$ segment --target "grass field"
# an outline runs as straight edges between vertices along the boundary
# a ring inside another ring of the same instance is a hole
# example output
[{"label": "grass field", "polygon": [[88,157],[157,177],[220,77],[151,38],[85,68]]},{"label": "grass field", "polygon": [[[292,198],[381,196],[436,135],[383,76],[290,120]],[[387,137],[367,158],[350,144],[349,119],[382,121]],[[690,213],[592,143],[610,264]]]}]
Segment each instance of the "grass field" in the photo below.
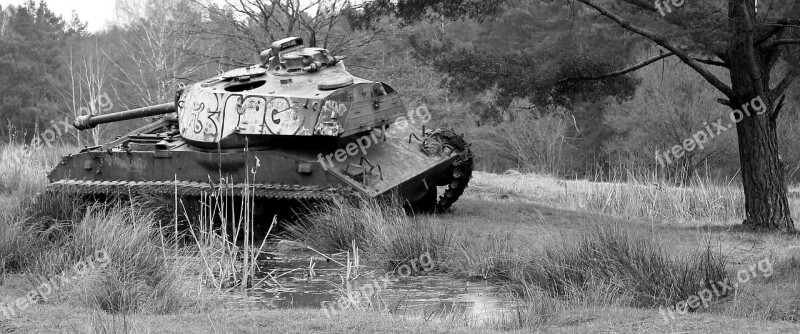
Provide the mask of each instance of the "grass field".
[{"label": "grass field", "polygon": [[[315,240],[315,247],[336,248],[350,238],[359,240],[365,260],[389,266],[392,260],[432,249],[439,269],[450,275],[488,280],[505,288],[520,307],[497,321],[480,325],[458,317],[444,321],[394,316],[377,311],[345,311],[330,319],[319,309],[238,311],[217,303],[219,285],[203,274],[211,257],[203,256],[206,266],[197,266],[178,259],[213,253],[179,248],[156,222],[153,211],[136,205],[97,210],[81,216],[55,217],[58,211],[29,201],[44,185],[46,172],[69,147],[28,153],[22,147],[0,147],[4,158],[0,163],[0,297],[0,303],[26,296],[36,278],[53,276],[100,248],[105,249],[115,261],[78,279],[49,297],[6,320],[0,307],[0,332],[85,333],[141,333],[386,332],[453,333],[470,332],[615,333],[723,333],[800,332],[800,255],[797,236],[744,230],[741,226],[743,198],[736,186],[698,180],[692,188],[667,187],[656,182],[604,183],[565,180],[511,171],[501,175],[478,172],[451,215],[408,217],[375,205],[358,208],[335,206],[308,220],[315,223],[314,231],[295,230],[295,236],[326,235]],[[726,279],[739,285],[705,306],[665,322],[658,309],[686,300],[712,283]],[[745,283],[737,277],[743,268],[750,280]],[[52,215],[31,214],[31,206]],[[794,197],[791,202],[795,216],[800,206]]]}]

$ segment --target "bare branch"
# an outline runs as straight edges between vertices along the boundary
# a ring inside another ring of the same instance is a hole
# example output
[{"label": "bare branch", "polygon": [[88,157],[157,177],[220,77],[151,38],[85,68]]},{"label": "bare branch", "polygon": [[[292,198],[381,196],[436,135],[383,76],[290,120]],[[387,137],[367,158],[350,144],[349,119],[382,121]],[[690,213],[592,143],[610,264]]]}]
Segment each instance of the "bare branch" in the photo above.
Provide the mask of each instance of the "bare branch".
[{"label": "bare branch", "polygon": [[770,116],[770,121],[775,122],[776,121],[784,105],[784,102],[786,95],[781,95],[781,96],[775,108],[772,112]]},{"label": "bare branch", "polygon": [[671,53],[665,53],[658,56],[645,61],[631,67],[625,69],[596,76],[565,78],[555,83],[558,84],[565,82],[577,80],[597,80],[625,74],[639,69],[655,62],[675,55],[676,54],[669,52]]},{"label": "bare branch", "polygon": [[780,39],[772,42],[768,44],[766,48],[771,49],[769,48],[774,48],[781,45],[793,45],[800,44],[800,39]]},{"label": "bare branch", "polygon": [[791,68],[784,77],[777,85],[776,87],[770,91],[771,96],[775,96],[784,95],[786,90],[791,86],[800,75],[800,71],[795,68]]}]

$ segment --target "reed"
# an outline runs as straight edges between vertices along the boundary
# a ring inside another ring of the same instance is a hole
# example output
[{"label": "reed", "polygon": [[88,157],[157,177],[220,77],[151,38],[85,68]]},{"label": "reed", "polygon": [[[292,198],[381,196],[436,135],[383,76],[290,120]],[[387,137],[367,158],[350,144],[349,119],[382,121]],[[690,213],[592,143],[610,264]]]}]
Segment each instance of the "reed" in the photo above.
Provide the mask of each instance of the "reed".
[{"label": "reed", "polygon": [[266,242],[277,222],[277,217],[273,217],[269,228],[260,243],[255,242],[256,229],[255,200],[252,184],[241,190],[226,186],[228,179],[216,187],[213,193],[203,193],[200,198],[200,210],[195,211],[196,217],[191,214],[181,200],[175,204],[181,207],[185,219],[191,222],[188,227],[197,255],[202,261],[204,280],[218,291],[235,287],[248,288],[253,287],[255,276],[259,271],[258,260],[264,252]]}]

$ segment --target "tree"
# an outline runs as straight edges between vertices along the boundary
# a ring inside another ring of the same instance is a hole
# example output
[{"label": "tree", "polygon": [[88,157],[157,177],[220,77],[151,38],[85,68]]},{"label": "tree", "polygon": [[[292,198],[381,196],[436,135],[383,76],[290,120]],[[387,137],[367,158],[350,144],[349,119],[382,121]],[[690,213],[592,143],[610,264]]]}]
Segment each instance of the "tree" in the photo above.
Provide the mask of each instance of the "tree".
[{"label": "tree", "polygon": [[[224,8],[219,8],[215,5],[204,5],[195,0],[197,4],[209,12],[209,21],[194,26],[193,30],[199,34],[224,43],[231,47],[220,51],[237,55],[253,55],[256,60],[258,54],[269,47],[272,42],[291,36],[303,36],[306,46],[326,48],[335,54],[371,43],[379,34],[381,30],[366,32],[356,32],[349,29],[346,15],[351,7],[350,0],[312,0],[308,1],[292,0],[267,1],[261,0],[226,0]],[[250,65],[252,61],[242,63],[236,62],[227,65]],[[224,54],[211,55],[219,59],[224,58]]]},{"label": "tree", "polygon": [[[576,73],[546,86],[546,79],[526,90],[557,88],[561,84],[592,79],[606,79],[618,77],[668,57],[676,57],[696,72],[724,96],[719,102],[741,113],[743,108],[759,97],[768,112],[743,118],[736,124],[745,203],[746,218],[743,223],[749,226],[786,231],[795,231],[789,210],[785,178],[778,150],[777,119],[784,105],[785,93],[800,75],[797,46],[800,42],[798,36],[800,5],[795,1],[783,0],[761,1],[757,12],[754,0],[733,0],[725,1],[707,0],[681,1],[617,0],[574,0],[567,3],[572,11],[579,13],[587,8],[603,16],[623,30],[636,36],[643,43],[651,43],[663,48],[665,53],[631,67],[599,74],[600,67],[578,67]],[[374,7],[417,19],[430,10],[434,11],[472,0],[401,1],[396,3],[382,0],[375,2]],[[708,70],[708,66],[721,67],[729,78],[720,77]],[[542,0],[534,2],[541,6],[549,6],[553,1]],[[589,60],[596,63],[607,56],[590,56]],[[607,65],[618,68],[620,62],[611,60]],[[492,74],[485,69],[479,69],[479,74]],[[468,11],[461,16],[478,15],[472,11]],[[574,3],[583,3],[583,7],[575,7]],[[368,11],[363,15],[368,18],[372,15]]]},{"label": "tree", "polygon": [[[699,74],[725,96],[719,102],[741,112],[756,98],[762,99],[767,112],[760,115],[751,115],[736,123],[745,202],[746,219],[743,223],[749,226],[786,231],[795,231],[788,204],[784,169],[778,153],[777,119],[782,109],[786,92],[800,74],[797,55],[800,39],[795,39],[800,20],[792,18],[800,15],[800,5],[794,2],[776,0],[763,2],[761,12],[757,14],[754,0],[729,0],[725,6],[713,1],[700,1],[690,2],[672,12],[661,15],[664,10],[647,2],[636,0],[617,1],[627,4],[634,13],[648,13],[654,17],[652,30],[644,26],[646,22],[634,23],[609,9],[596,0],[577,0],[608,18],[623,28],[647,39],[667,50]],[[706,65],[722,67],[728,71],[730,85],[707,69]],[[696,59],[694,55],[712,57]]]},{"label": "tree", "polygon": [[[199,61],[198,56],[202,49],[199,38],[189,31],[190,24],[199,19],[199,14],[191,9],[190,0],[117,0],[117,9],[121,24],[113,33],[120,35],[118,47],[114,50],[102,50],[114,69],[112,77],[117,85],[114,86],[118,102],[124,107],[131,108],[152,105],[171,101],[180,82],[194,82],[202,77],[201,69],[203,64]],[[115,87],[125,87],[124,91]]]},{"label": "tree", "polygon": [[0,7],[0,41],[5,36],[7,25],[8,27],[9,18],[13,15],[12,8],[14,7],[10,7],[4,10],[1,5]]},{"label": "tree", "polygon": [[[583,175],[593,177],[604,174],[609,168],[602,158],[601,142],[610,135],[610,129],[602,126],[604,105],[608,96],[624,100],[631,97],[638,79],[627,75],[600,81],[561,81],[561,79],[586,73],[601,73],[624,65],[635,57],[640,49],[632,36],[620,34],[609,24],[603,24],[604,19],[586,10],[567,12],[561,4],[518,0],[508,0],[503,3],[504,11],[497,8],[499,1],[448,1],[404,2],[393,12],[400,17],[408,17],[405,25],[416,27],[434,26],[409,36],[415,57],[430,64],[438,71],[444,74],[442,84],[457,98],[469,103],[469,112],[477,115],[479,126],[516,127],[509,118],[519,103],[527,104],[520,109],[530,111],[531,115],[522,119],[537,119],[541,116],[544,123],[549,121],[548,113],[561,117],[564,110],[569,113],[565,137],[569,144],[561,146],[569,151],[561,161],[562,166],[546,170],[564,172],[576,170]],[[366,5],[361,13],[352,14],[357,22],[365,22],[373,15],[368,11],[375,6]],[[426,13],[418,22],[409,22],[414,12]],[[516,138],[522,143],[532,143],[525,138]],[[521,156],[511,160],[531,161]],[[512,133],[524,136],[525,131],[516,131]],[[378,24],[374,19],[369,25]],[[484,99],[488,94],[493,100]]]},{"label": "tree", "polygon": [[[99,45],[99,38],[95,37],[73,42],[69,49],[69,53],[65,61],[70,81],[69,89],[64,92],[65,97],[68,101],[67,108],[70,112],[70,116],[75,118],[88,114],[96,115],[102,113],[109,112],[114,105],[109,96],[110,90],[109,62],[108,58],[103,52]],[[88,131],[89,137],[93,145],[101,145],[108,127],[94,127]],[[75,138],[80,146],[82,131],[76,131]]]},{"label": "tree", "polygon": [[4,138],[10,136],[11,128],[15,128],[20,132],[32,136],[37,128],[51,125],[43,122],[54,119],[60,108],[57,88],[63,81],[61,74],[61,65],[59,57],[68,35],[64,21],[50,10],[44,2],[37,4],[29,0],[24,5],[6,9],[0,24],[0,107],[0,118],[10,126],[0,128],[0,135]]},{"label": "tree", "polygon": [[[662,156],[676,145],[681,145],[685,139],[692,138],[704,124],[711,124],[719,118],[727,119],[729,113],[726,107],[716,103],[717,91],[692,70],[676,59],[664,59],[661,67],[649,66],[634,73],[642,79],[632,99],[617,103],[611,103],[607,109],[604,122],[617,134],[604,144],[604,151],[615,166],[624,166],[626,171],[654,175],[686,186],[704,165],[712,167],[711,171],[727,176],[735,174],[736,170],[725,170],[735,167],[738,157],[735,133],[731,130],[711,137],[704,133],[697,136],[702,142],[679,158],[672,156],[669,162]],[[715,70],[717,74],[723,71]]]}]

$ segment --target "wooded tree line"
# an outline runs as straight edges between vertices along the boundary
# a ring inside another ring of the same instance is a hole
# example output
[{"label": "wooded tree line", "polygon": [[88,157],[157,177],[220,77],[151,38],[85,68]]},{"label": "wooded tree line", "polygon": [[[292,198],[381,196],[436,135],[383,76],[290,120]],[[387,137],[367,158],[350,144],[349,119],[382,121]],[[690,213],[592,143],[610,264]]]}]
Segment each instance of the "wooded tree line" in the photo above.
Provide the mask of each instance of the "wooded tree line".
[{"label": "wooded tree line", "polygon": [[[544,0],[433,0],[427,1],[265,0],[117,0],[117,23],[100,33],[89,33],[76,15],[66,20],[53,14],[43,2],[0,9],[0,118],[5,122],[0,131],[3,141],[26,140],[51,121],[76,114],[106,93],[114,103],[114,111],[170,101],[179,84],[193,82],[233,68],[258,62],[258,54],[273,41],[287,36],[302,36],[308,45],[328,48],[335,54],[348,54],[347,67],[354,75],[384,81],[400,90],[409,108],[424,103],[432,110],[439,125],[453,126],[474,141],[481,168],[494,171],[517,169],[546,172],[561,176],[605,179],[652,175],[677,183],[687,183],[701,175],[724,180],[755,173],[754,165],[740,164],[742,152],[760,159],[770,175],[783,170],[788,181],[800,181],[800,137],[795,130],[800,123],[797,111],[798,41],[800,4],[789,0],[759,1],[757,12],[754,1],[693,1],[662,16],[651,1],[631,0],[564,1]],[[705,126],[758,95],[763,98],[770,112],[768,117],[750,117],[705,145],[663,166],[655,159],[656,151],[667,151]],[[94,144],[120,130],[108,125],[81,139],[82,144]],[[761,183],[745,176],[752,189]]]}]

